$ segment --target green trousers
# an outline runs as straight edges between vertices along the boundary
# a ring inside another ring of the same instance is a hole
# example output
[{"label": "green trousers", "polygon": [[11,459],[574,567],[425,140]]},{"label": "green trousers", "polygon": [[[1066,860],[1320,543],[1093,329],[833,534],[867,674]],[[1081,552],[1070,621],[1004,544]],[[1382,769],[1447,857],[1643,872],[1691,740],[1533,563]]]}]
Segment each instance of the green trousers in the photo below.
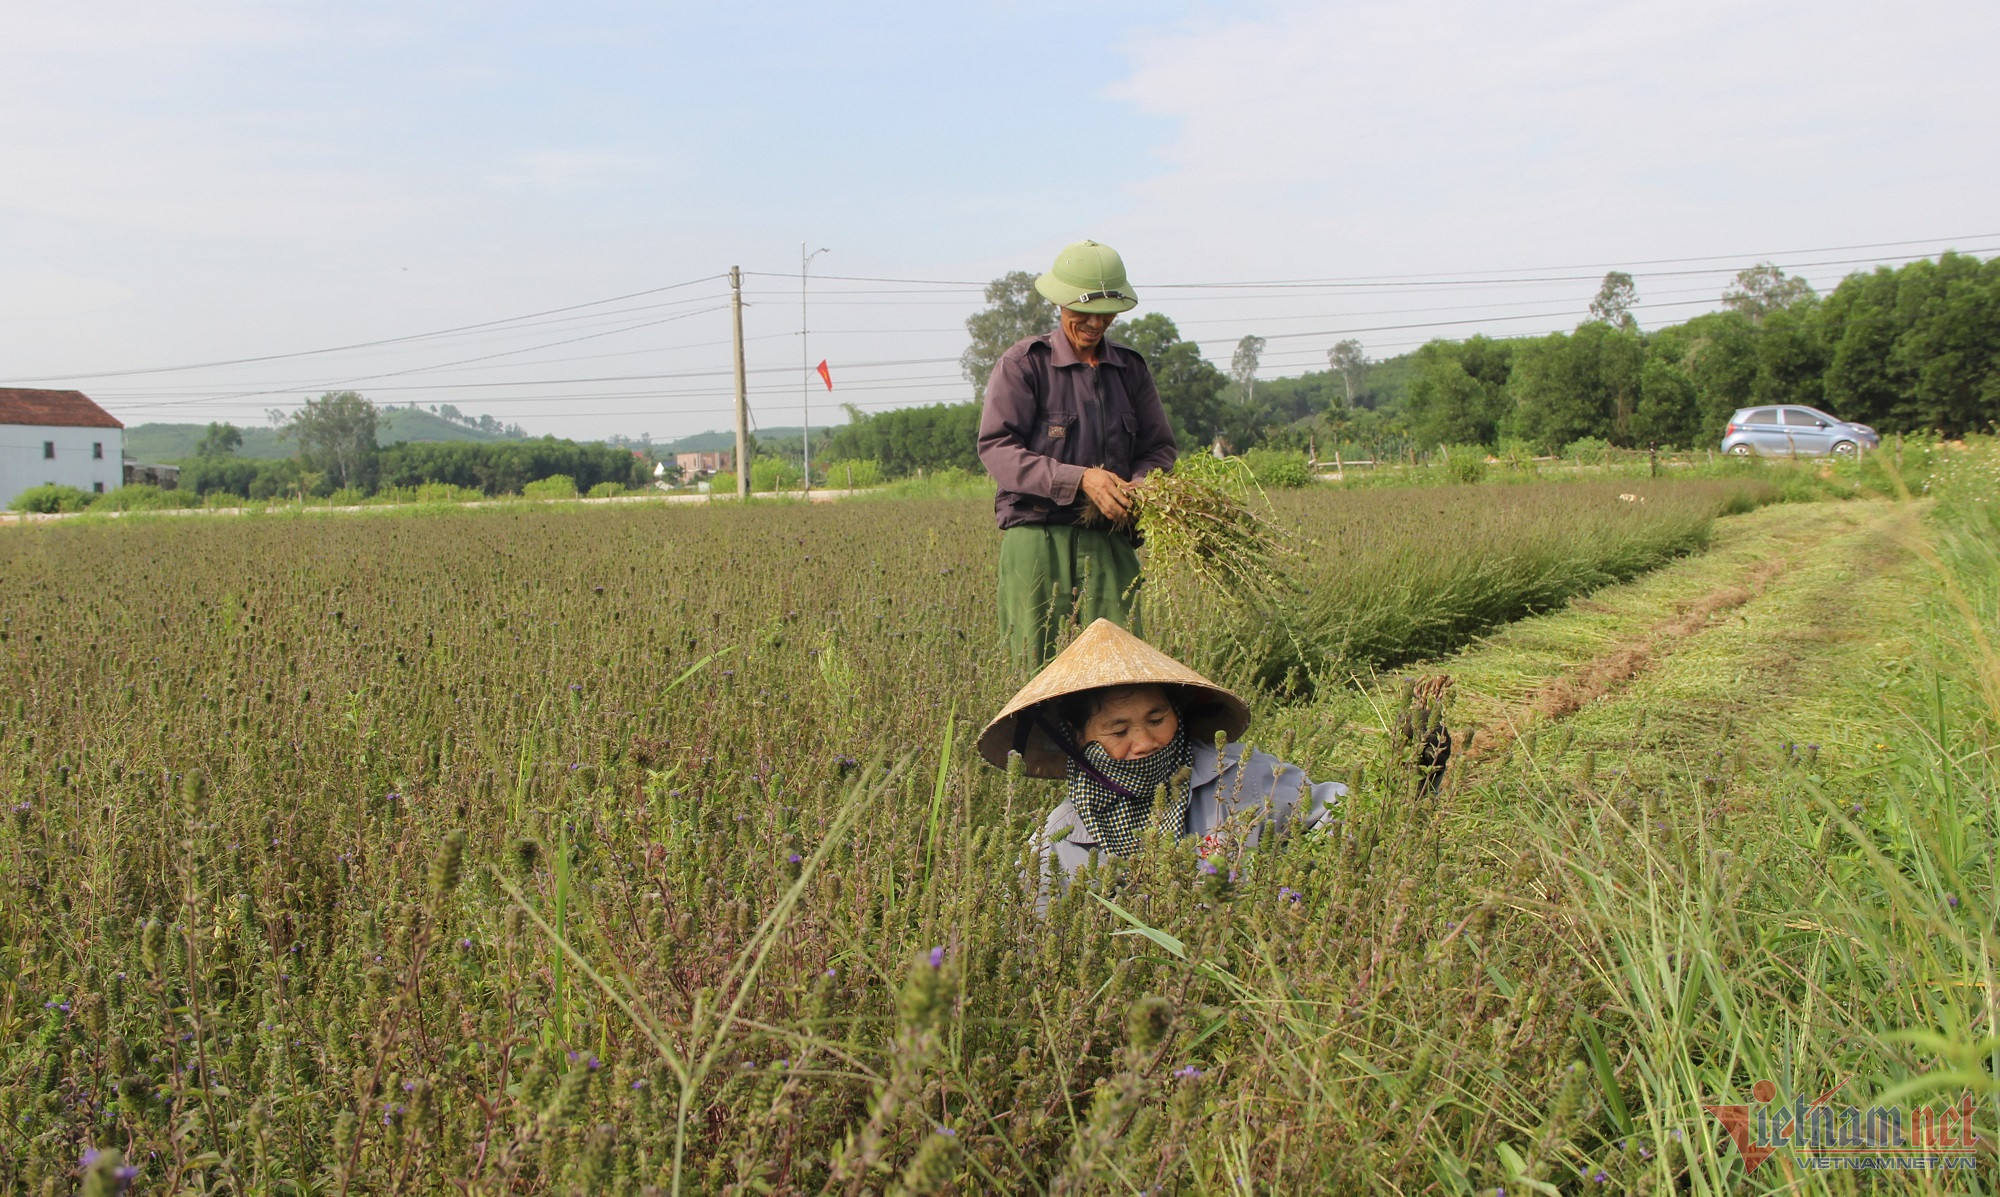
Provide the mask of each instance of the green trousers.
[{"label": "green trousers", "polygon": [[1137,605],[1141,568],[1134,548],[1124,533],[1059,525],[1021,525],[1003,530],[998,571],[998,602],[1003,638],[1017,663],[1037,669],[1052,656],[1066,621],[1083,628],[1102,616],[1140,634]]}]

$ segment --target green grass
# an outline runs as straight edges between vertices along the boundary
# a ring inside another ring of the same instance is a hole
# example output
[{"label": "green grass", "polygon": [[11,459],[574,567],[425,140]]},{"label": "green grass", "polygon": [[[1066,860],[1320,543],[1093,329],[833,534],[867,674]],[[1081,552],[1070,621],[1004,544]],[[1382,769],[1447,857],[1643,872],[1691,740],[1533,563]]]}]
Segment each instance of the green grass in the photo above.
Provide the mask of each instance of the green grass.
[{"label": "green grass", "polygon": [[[1277,519],[1293,527],[1305,548],[1294,578],[1297,598],[1274,609],[1234,609],[1211,594],[1193,603],[1167,604],[1155,633],[1167,648],[1233,682],[1295,697],[1340,687],[1355,675],[1454,650],[1488,629],[1556,606],[1598,587],[1626,580],[1705,547],[1717,515],[1756,507],[1778,496],[1759,479],[1741,481],[1584,483],[1280,493],[1272,497]],[[1190,589],[1192,581],[1166,577],[1159,585]]]}]

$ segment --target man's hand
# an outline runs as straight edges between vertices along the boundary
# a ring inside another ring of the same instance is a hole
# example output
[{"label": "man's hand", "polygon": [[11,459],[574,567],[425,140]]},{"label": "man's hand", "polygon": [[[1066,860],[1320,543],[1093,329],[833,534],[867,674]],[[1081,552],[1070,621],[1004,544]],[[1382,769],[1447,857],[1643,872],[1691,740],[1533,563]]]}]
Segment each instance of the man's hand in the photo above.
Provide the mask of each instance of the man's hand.
[{"label": "man's hand", "polygon": [[1130,512],[1132,485],[1110,471],[1096,466],[1086,469],[1081,481],[1081,489],[1107,519],[1116,522],[1124,520]]}]

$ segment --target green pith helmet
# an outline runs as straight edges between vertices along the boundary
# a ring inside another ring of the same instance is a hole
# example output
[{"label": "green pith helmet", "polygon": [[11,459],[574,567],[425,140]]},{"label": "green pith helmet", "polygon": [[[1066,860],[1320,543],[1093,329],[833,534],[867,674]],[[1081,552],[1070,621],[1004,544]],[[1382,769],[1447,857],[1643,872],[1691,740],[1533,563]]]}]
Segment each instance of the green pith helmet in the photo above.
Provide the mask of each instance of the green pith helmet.
[{"label": "green pith helmet", "polygon": [[1037,278],[1035,286],[1039,294],[1056,304],[1082,313],[1101,314],[1126,312],[1138,304],[1127,279],[1125,267],[1117,251],[1094,241],[1086,240],[1068,245],[1060,252],[1052,269]]}]

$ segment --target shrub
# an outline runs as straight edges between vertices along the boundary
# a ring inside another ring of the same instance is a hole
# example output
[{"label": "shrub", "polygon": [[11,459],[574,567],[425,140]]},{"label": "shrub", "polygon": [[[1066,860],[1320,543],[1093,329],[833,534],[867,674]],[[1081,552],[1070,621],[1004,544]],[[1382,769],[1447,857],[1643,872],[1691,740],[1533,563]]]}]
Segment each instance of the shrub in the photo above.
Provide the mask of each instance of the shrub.
[{"label": "shrub", "polygon": [[1440,454],[1452,479],[1461,483],[1476,483],[1485,479],[1487,471],[1486,449],[1483,445],[1460,444],[1440,446]]},{"label": "shrub", "polygon": [[798,485],[801,479],[800,471],[782,459],[773,457],[760,457],[753,460],[751,467],[751,490],[758,492],[772,492],[791,489]]},{"label": "shrub", "polygon": [[613,481],[602,481],[591,487],[588,492],[588,497],[596,499],[616,497],[626,494],[628,489],[624,484]]},{"label": "shrub", "polygon": [[1259,484],[1265,487],[1288,488],[1304,487],[1313,481],[1312,471],[1305,454],[1301,452],[1260,449],[1253,449],[1243,454],[1243,459]]},{"label": "shrub", "polygon": [[1582,464],[1591,465],[1603,464],[1609,457],[1612,448],[1609,443],[1594,437],[1585,437],[1569,442],[1563,449],[1562,456]]},{"label": "shrub", "polygon": [[170,491],[148,484],[133,484],[95,496],[90,505],[92,512],[173,509],[199,505],[194,496],[178,491]]},{"label": "shrub", "polygon": [[834,488],[851,489],[882,485],[886,481],[880,462],[870,459],[845,459],[824,462],[819,465],[826,486]]},{"label": "shrub", "polygon": [[923,470],[869,491],[868,497],[890,499],[933,498],[937,499],[960,498],[990,499],[994,493],[994,482],[982,470],[977,472],[956,467],[946,467],[935,471]]},{"label": "shrub", "polygon": [[574,479],[567,475],[557,474],[546,478],[524,484],[521,489],[521,493],[524,497],[532,499],[573,499],[579,495]]},{"label": "shrub", "polygon": [[429,503],[446,502],[469,502],[486,498],[484,492],[474,487],[459,486],[448,483],[434,482],[422,484],[415,488],[416,501]]},{"label": "shrub", "polygon": [[1519,438],[1501,438],[1496,455],[1509,470],[1533,470],[1536,453],[1532,444]]},{"label": "shrub", "polygon": [[606,480],[639,486],[650,480],[650,465],[626,450],[597,444],[582,444],[549,436],[540,438],[489,442],[399,442],[383,449],[378,458],[380,482],[405,487],[435,481],[482,490],[485,494],[522,493],[527,482],[566,474],[581,491]]},{"label": "shrub", "polygon": [[358,487],[344,487],[335,490],[327,496],[329,506],[338,507],[348,507],[361,505],[368,497],[367,492]]},{"label": "shrub", "polygon": [[14,510],[27,513],[46,514],[75,512],[85,510],[91,503],[94,496],[75,487],[56,484],[44,484],[24,490],[14,498],[11,505]]}]

